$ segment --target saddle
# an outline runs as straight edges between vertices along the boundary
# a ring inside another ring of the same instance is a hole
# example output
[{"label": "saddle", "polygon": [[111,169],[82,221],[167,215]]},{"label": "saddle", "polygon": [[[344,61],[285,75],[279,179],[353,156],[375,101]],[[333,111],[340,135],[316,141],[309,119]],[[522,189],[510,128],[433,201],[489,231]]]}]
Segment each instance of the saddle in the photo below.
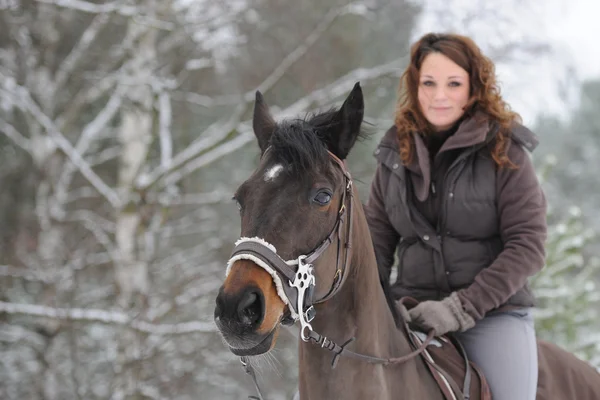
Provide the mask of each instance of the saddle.
[{"label": "saddle", "polygon": [[[476,365],[468,359],[467,355],[459,341],[450,334],[433,339],[421,355],[425,364],[438,384],[446,400],[492,400],[490,389],[484,375]],[[408,323],[404,320],[404,327],[412,347],[416,350],[422,344],[427,335],[417,330],[412,329]],[[398,300],[405,308],[410,309],[417,305],[418,301],[408,297]]]}]

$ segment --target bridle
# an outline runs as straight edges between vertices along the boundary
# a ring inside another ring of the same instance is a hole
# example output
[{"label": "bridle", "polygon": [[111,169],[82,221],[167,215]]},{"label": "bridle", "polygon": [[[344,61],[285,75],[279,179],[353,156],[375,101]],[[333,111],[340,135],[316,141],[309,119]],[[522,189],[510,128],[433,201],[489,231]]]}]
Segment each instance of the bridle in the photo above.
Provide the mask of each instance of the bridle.
[{"label": "bridle", "polygon": [[[314,331],[310,323],[316,316],[314,305],[328,301],[339,292],[347,278],[347,266],[351,256],[353,218],[352,214],[353,198],[353,182],[350,174],[342,160],[332,153],[327,151],[335,164],[339,166],[344,176],[344,188],[335,224],[327,237],[314,249],[307,254],[298,256],[295,260],[285,261],[278,255],[275,247],[260,238],[242,238],[237,241],[228,264],[228,274],[233,262],[243,259],[251,260],[270,273],[277,287],[278,295],[287,306],[293,319],[300,321],[301,327],[300,336],[303,341],[316,344],[334,353],[332,368],[336,366],[341,355],[365,361],[370,363],[387,365],[401,363],[413,358],[422,352],[433,338],[433,332],[429,333],[426,340],[414,351],[402,357],[385,359],[352,352],[345,347],[355,340],[353,337],[340,345]],[[316,281],[313,272],[313,264],[333,242],[337,236],[337,245],[336,270],[330,290],[321,299],[313,300]],[[253,369],[246,357],[241,357],[241,361],[247,373],[252,377],[259,396],[250,398],[263,399]],[[342,250],[345,253],[341,262]]]},{"label": "bridle", "polygon": [[[352,206],[353,200],[352,179],[343,162],[330,151],[330,156],[342,170],[345,182],[336,221],[328,236],[315,248],[307,254],[298,256],[296,260],[284,261],[277,253],[274,246],[259,238],[242,238],[237,241],[228,264],[230,266],[236,261],[242,259],[248,259],[253,261],[271,274],[277,286],[279,295],[283,301],[287,305],[294,320],[299,320],[301,324],[301,336],[304,341],[308,341],[309,336],[304,333],[312,330],[310,323],[316,315],[314,304],[323,303],[337,294],[346,278],[346,269],[351,253],[352,222]],[[315,280],[313,264],[337,238],[337,247],[336,270],[332,284],[328,292],[321,298],[315,301],[314,296]],[[342,261],[342,250],[345,254]],[[346,226],[346,231],[344,236],[344,226]],[[345,243],[341,244],[345,236]]]}]

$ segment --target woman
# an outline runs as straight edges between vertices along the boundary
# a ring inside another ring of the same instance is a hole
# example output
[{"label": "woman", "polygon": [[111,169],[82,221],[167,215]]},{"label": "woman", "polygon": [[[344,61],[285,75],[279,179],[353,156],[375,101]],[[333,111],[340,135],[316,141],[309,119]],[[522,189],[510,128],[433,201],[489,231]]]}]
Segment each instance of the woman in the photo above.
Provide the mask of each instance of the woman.
[{"label": "woman", "polygon": [[434,329],[438,335],[454,331],[470,357],[486,373],[494,400],[535,399],[537,382],[537,349],[532,315],[533,297],[526,280],[544,266],[544,244],[546,237],[546,202],[527,152],[537,146],[536,136],[517,122],[521,120],[502,99],[496,81],[494,65],[469,38],[452,34],[427,34],[412,46],[410,64],[402,76],[395,124],[385,135],[375,153],[378,163],[367,205],[367,215],[382,279],[389,281],[396,250],[399,263],[397,277],[391,289],[395,298],[410,296],[422,302],[409,311],[411,321],[426,330]]}]

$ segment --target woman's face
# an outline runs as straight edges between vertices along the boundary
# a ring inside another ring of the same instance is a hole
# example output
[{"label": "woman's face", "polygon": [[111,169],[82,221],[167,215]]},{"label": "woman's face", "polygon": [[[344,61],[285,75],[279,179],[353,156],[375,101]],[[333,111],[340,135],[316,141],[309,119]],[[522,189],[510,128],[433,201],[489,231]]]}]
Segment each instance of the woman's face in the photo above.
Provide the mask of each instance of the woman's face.
[{"label": "woman's face", "polygon": [[423,61],[420,72],[418,91],[418,98],[421,110],[424,116],[437,131],[442,131],[450,128],[464,115],[464,108],[469,99],[470,88],[468,72],[441,53],[430,53]]}]

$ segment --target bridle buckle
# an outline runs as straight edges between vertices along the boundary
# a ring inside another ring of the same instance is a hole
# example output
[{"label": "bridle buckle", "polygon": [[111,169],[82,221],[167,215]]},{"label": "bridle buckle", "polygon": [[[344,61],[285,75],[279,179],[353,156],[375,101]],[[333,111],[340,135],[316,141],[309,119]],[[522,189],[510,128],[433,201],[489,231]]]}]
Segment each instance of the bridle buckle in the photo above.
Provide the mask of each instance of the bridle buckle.
[{"label": "bridle buckle", "polygon": [[310,286],[315,286],[315,277],[313,274],[313,266],[309,263],[305,263],[306,255],[302,255],[298,257],[298,268],[295,274],[294,281],[289,282],[289,286],[296,288],[298,294],[297,299],[297,312],[301,326],[301,336],[302,340],[307,341],[309,340],[309,336],[305,334],[305,330],[308,329],[312,332],[312,327],[310,323],[314,317],[315,313],[314,307],[312,305],[304,312],[304,300],[306,293]]}]

